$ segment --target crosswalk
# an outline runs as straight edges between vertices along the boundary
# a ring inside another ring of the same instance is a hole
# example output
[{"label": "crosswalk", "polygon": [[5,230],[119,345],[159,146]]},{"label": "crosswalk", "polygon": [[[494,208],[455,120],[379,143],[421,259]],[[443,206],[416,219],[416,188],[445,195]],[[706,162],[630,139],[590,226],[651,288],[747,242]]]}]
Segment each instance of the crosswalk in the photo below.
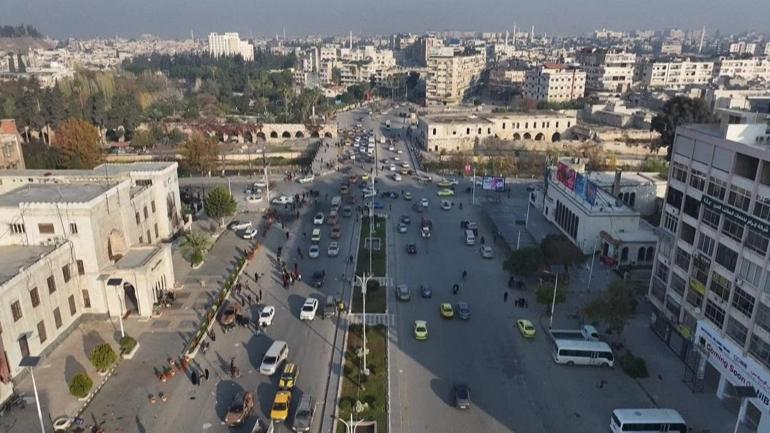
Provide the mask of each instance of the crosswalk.
[{"label": "crosswalk", "polygon": [[[375,326],[380,324],[388,327],[395,323],[395,314],[366,314],[366,322],[367,326]],[[348,322],[351,324],[363,324],[363,314],[348,314]]]}]

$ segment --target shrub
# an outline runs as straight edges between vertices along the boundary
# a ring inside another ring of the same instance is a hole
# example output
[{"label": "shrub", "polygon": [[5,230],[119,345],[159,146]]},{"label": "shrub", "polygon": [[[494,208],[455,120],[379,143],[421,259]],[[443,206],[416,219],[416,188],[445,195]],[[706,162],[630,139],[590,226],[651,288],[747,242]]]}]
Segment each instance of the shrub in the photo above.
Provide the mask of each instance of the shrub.
[{"label": "shrub", "polygon": [[363,402],[368,405],[368,406],[371,410],[375,410],[377,406],[377,398],[373,395],[367,395],[363,397]]},{"label": "shrub", "polygon": [[99,371],[106,371],[117,361],[117,355],[109,344],[105,343],[93,349],[90,359],[94,367]]},{"label": "shrub", "polygon": [[621,367],[626,374],[635,379],[640,378],[645,378],[649,376],[648,371],[646,366],[646,362],[643,358],[637,357],[630,353],[627,353],[621,357],[620,361]]},{"label": "shrub", "polygon": [[198,251],[194,251],[191,255],[191,262],[193,266],[196,266],[203,262],[204,257],[203,256],[202,252]]},{"label": "shrub", "polygon": [[344,396],[339,399],[339,407],[341,412],[345,412],[348,413],[352,410],[353,404],[353,398],[348,396]]},{"label": "shrub", "polygon": [[129,336],[126,336],[120,339],[120,348],[122,353],[128,353],[132,351],[136,346],[137,345],[137,341],[133,338]]},{"label": "shrub", "polygon": [[78,398],[83,398],[87,397],[93,385],[93,381],[91,379],[87,374],[83,373],[77,373],[71,380],[69,384],[69,390],[72,395]]}]

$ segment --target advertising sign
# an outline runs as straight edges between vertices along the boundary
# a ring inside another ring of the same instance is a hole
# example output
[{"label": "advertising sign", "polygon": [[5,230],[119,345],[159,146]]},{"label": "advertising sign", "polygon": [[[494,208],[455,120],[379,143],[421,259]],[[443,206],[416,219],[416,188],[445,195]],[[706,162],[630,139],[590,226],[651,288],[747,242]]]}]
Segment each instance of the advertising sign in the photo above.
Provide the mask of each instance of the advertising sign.
[{"label": "advertising sign", "polygon": [[726,338],[722,337],[711,325],[703,320],[699,319],[694,340],[696,344],[704,344],[710,364],[726,376],[729,382],[738,386],[752,386],[757,393],[756,402],[767,411],[770,407],[770,379],[765,370],[755,361],[747,356],[742,356],[742,350]]},{"label": "advertising sign", "polygon": [[585,197],[587,202],[593,206],[594,205],[595,205],[597,194],[597,187],[593,182],[589,181],[587,181],[586,186],[586,190]]},{"label": "advertising sign", "polygon": [[482,184],[482,189],[488,191],[492,191],[501,192],[505,190],[505,177],[484,177]]},{"label": "advertising sign", "polygon": [[766,236],[770,236],[770,226],[766,223],[760,220],[754,218],[736,209],[715,200],[707,195],[703,195],[701,200],[704,205],[715,211],[720,213],[732,221],[738,224],[760,232]]}]

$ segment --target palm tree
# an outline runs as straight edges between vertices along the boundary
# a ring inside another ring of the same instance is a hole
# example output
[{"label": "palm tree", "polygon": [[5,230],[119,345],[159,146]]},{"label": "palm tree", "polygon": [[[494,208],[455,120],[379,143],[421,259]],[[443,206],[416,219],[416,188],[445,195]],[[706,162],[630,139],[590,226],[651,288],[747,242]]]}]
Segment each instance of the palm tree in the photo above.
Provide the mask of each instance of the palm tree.
[{"label": "palm tree", "polygon": [[211,246],[211,241],[206,235],[200,232],[191,231],[191,232],[185,234],[181,246],[183,250],[190,253],[190,260],[192,265],[195,266],[202,263],[204,256]]}]

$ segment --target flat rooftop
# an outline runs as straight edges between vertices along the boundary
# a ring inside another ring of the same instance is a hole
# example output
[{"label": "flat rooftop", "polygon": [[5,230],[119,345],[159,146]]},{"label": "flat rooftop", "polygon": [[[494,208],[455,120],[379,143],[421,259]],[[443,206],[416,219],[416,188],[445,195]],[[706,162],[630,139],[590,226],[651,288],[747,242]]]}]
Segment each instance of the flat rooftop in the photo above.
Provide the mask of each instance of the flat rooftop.
[{"label": "flat rooftop", "polygon": [[441,123],[445,124],[460,123],[492,123],[492,119],[531,119],[563,117],[571,117],[575,114],[549,110],[541,110],[539,111],[531,111],[525,112],[521,111],[497,113],[482,112],[474,113],[437,113],[419,116],[427,123]]},{"label": "flat rooftop", "polygon": [[8,192],[0,195],[0,207],[17,207],[22,203],[85,203],[92,200],[117,184],[118,183],[66,183],[64,184],[26,184]]},{"label": "flat rooftop", "polygon": [[86,169],[74,170],[53,170],[35,169],[13,170],[4,170],[0,173],[0,177],[8,176],[13,177],[27,176],[34,177],[44,176],[59,177],[106,177],[115,176],[131,172],[136,172],[161,171],[171,166],[175,162],[133,162],[135,163],[120,164],[106,163],[98,166],[90,170]]},{"label": "flat rooftop", "polygon": [[[648,184],[653,185],[657,183],[667,183],[666,179],[660,178],[657,172],[622,172],[620,183],[621,187],[626,186],[636,186]],[[602,187],[610,187],[614,184],[615,172],[593,172],[587,173],[588,179]]]},{"label": "flat rooftop", "polygon": [[20,268],[28,268],[39,260],[41,255],[48,254],[57,247],[53,245],[39,246],[0,246],[0,285],[4,284],[20,273]]},{"label": "flat rooftop", "polygon": [[146,246],[144,247],[134,247],[129,249],[124,256],[119,259],[115,264],[115,268],[124,270],[129,269],[134,269],[142,266],[145,264],[160,251],[160,247],[154,246]]}]

